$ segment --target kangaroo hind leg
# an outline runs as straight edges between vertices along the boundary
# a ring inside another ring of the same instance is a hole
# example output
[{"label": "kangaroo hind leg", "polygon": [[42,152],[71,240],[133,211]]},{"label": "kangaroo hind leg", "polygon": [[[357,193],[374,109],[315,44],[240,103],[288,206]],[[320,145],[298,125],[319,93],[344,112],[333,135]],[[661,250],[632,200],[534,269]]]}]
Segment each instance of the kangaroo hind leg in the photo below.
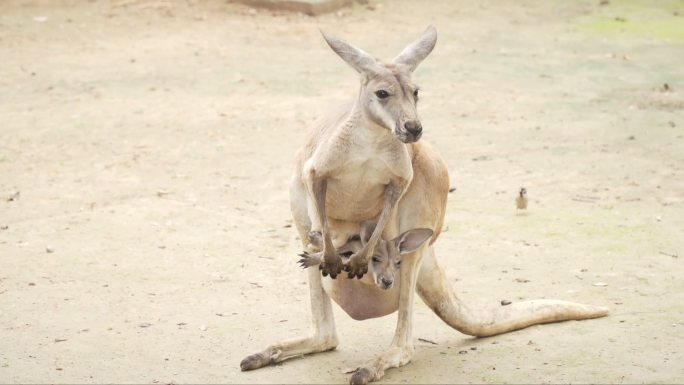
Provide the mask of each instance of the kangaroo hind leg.
[{"label": "kangaroo hind leg", "polygon": [[[330,298],[323,288],[321,275],[318,269],[307,269],[308,276],[313,328],[311,335],[282,341],[268,346],[262,351],[248,356],[242,360],[240,366],[243,371],[256,369],[268,365],[283,361],[290,358],[306,354],[321,352],[335,349],[338,343]],[[308,217],[307,213],[306,192],[299,181],[294,180],[291,186],[290,195],[291,208],[295,224],[302,240],[306,239],[306,235],[311,229],[311,222]],[[304,240],[302,246],[307,247]]]}]

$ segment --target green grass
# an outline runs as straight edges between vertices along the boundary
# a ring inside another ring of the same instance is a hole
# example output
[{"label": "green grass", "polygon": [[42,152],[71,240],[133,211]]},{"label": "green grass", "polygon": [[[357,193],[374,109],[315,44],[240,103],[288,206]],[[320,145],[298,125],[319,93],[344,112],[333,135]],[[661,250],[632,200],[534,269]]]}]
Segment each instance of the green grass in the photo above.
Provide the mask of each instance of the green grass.
[{"label": "green grass", "polygon": [[673,41],[684,42],[684,1],[678,0],[670,1],[648,2],[640,0],[622,0],[612,2],[598,13],[582,19],[581,27],[588,32],[608,37],[638,37],[660,39],[665,39]]}]

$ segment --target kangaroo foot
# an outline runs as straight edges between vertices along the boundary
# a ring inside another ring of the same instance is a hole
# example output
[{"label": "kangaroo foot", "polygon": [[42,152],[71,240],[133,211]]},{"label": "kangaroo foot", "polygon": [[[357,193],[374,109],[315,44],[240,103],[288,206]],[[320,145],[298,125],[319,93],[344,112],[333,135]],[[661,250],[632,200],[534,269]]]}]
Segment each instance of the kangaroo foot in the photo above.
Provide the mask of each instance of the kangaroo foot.
[{"label": "kangaroo foot", "polygon": [[264,351],[259,353],[253,354],[243,359],[240,364],[241,370],[245,371],[257,369],[270,364],[275,363],[282,353],[282,351],[273,347],[269,347]]},{"label": "kangaroo foot", "polygon": [[355,385],[362,385],[367,384],[370,382],[380,380],[384,375],[386,369],[403,366],[409,363],[413,354],[413,346],[401,346],[399,347],[391,347],[382,354],[366,365],[357,369],[350,379],[350,384]]}]

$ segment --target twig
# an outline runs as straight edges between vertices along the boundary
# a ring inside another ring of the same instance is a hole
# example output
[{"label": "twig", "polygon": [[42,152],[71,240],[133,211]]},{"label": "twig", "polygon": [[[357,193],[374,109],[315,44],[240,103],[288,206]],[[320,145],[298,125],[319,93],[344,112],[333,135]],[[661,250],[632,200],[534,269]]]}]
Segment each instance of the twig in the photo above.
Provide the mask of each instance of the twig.
[{"label": "twig", "polygon": [[439,344],[435,342],[424,338],[418,338],[419,341],[432,344],[434,345],[438,345]]}]

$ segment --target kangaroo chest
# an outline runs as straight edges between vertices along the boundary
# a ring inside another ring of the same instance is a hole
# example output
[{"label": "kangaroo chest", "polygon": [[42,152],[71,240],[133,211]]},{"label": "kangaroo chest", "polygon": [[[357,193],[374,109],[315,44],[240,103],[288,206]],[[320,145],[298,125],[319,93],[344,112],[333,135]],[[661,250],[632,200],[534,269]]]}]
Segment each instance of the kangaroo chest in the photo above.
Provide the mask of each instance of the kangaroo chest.
[{"label": "kangaroo chest", "polygon": [[383,152],[370,150],[363,151],[359,150],[348,153],[341,166],[329,174],[326,197],[326,212],[329,217],[336,219],[351,221],[360,221],[372,218],[378,215],[383,207],[385,189],[392,179],[397,178],[409,179],[411,170],[408,155],[398,151]]}]

